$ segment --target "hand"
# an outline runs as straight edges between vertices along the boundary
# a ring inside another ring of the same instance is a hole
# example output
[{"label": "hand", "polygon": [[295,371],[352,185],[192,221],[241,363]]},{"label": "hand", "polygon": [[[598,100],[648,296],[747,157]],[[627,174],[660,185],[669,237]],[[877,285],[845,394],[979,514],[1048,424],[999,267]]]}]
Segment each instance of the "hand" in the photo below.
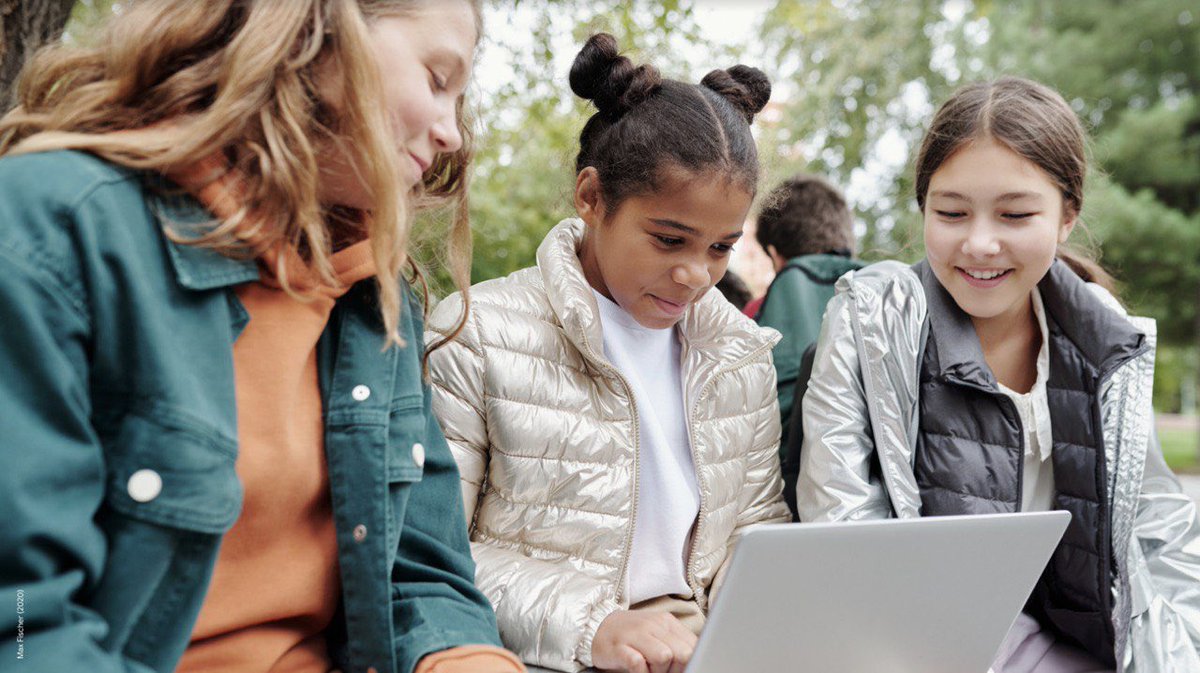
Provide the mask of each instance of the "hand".
[{"label": "hand", "polygon": [[697,637],[672,614],[621,610],[611,614],[603,620],[598,628],[592,644],[592,660],[595,667],[606,670],[621,671],[625,673],[683,673],[697,642]]}]

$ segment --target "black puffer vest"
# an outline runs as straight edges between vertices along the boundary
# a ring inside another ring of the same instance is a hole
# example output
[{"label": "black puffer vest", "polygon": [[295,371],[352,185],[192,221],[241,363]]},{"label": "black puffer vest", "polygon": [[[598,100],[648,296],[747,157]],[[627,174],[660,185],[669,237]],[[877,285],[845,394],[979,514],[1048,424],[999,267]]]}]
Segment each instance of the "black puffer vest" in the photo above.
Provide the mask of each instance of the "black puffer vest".
[{"label": "black puffer vest", "polygon": [[[1112,556],[1111,523],[1107,467],[1101,425],[1099,391],[1106,375],[1144,349],[1146,340],[1130,323],[1102,303],[1065,264],[1056,261],[1039,285],[1047,317],[1050,363],[1047,391],[1052,426],[1055,490],[1054,507],[1072,513],[1070,525],[1031,595],[1026,610],[1063,637],[1079,645],[1106,665],[1115,666],[1111,585],[1115,567]],[[923,516],[1017,512],[1022,499],[1024,434],[1016,406],[1000,390],[984,358],[979,340],[970,320],[936,278],[926,261],[913,267],[922,282],[928,302],[928,335],[921,365],[919,434],[914,469],[921,494]]]}]

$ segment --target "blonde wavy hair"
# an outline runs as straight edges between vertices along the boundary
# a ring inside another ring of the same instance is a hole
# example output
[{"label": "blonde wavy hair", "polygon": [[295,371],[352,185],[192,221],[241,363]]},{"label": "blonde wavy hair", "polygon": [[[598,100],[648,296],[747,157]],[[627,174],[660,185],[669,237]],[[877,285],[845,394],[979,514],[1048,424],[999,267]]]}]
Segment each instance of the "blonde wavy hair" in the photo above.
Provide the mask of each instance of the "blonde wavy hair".
[{"label": "blonde wavy hair", "polygon": [[[456,214],[446,238],[445,261],[455,284],[467,295],[471,239],[465,204],[472,136],[460,100],[458,126],[464,140],[461,150],[437,157],[415,199],[404,185],[402,167],[383,100],[381,80],[369,40],[369,22],[380,16],[410,14],[427,0],[136,0],[107,22],[94,47],[57,44],[41,50],[26,66],[17,85],[17,106],[0,120],[0,156],[65,149],[81,150],[133,169],[169,174],[222,154],[238,175],[242,206],[201,236],[186,238],[171,230],[166,235],[234,257],[256,257],[278,247],[295,249],[320,281],[334,285],[332,225],[345,217],[318,200],[318,154],[336,147],[349,147],[375,207],[365,221],[376,267],[382,320],[390,343],[404,344],[398,329],[403,300],[399,281],[407,266],[424,287],[422,272],[408,255],[413,210],[430,205],[453,203]],[[337,112],[318,93],[316,71],[330,60],[340,68]],[[474,10],[478,29],[481,13],[478,0],[467,0]],[[281,266],[280,284],[295,295]]]}]

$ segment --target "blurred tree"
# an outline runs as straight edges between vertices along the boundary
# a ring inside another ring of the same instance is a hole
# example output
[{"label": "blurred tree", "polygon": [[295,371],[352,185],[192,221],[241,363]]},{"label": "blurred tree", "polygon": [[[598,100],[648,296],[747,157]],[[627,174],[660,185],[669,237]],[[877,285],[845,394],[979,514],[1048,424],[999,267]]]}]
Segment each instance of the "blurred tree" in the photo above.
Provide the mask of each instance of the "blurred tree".
[{"label": "blurred tree", "polygon": [[15,99],[14,85],[25,62],[42,46],[60,38],[76,0],[0,0],[0,108],[7,109]]}]

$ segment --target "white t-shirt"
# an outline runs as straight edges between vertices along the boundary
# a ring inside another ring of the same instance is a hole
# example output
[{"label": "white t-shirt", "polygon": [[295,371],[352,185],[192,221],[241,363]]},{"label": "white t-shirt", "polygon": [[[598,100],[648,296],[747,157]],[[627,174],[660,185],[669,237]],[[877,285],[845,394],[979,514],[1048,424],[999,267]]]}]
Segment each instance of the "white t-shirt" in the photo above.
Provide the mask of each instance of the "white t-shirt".
[{"label": "white t-shirt", "polygon": [[643,326],[616,304],[593,290],[599,307],[605,355],[630,385],[636,404],[639,432],[638,498],[633,540],[628,567],[629,604],[669,594],[688,596],[692,593],[686,578],[686,560],[692,529],[699,512],[700,496],[691,450],[682,387],[680,342],[674,328],[652,329]]},{"label": "white t-shirt", "polygon": [[1042,342],[1037,358],[1037,375],[1035,383],[1028,393],[1020,394],[998,383],[1001,392],[1013,400],[1019,414],[1025,438],[1021,512],[1049,511],[1053,507],[1054,489],[1054,472],[1051,458],[1052,448],[1051,420],[1048,406],[1047,385],[1049,370],[1049,337],[1044,308],[1040,292],[1035,288],[1032,293],[1033,308],[1041,333]]}]

